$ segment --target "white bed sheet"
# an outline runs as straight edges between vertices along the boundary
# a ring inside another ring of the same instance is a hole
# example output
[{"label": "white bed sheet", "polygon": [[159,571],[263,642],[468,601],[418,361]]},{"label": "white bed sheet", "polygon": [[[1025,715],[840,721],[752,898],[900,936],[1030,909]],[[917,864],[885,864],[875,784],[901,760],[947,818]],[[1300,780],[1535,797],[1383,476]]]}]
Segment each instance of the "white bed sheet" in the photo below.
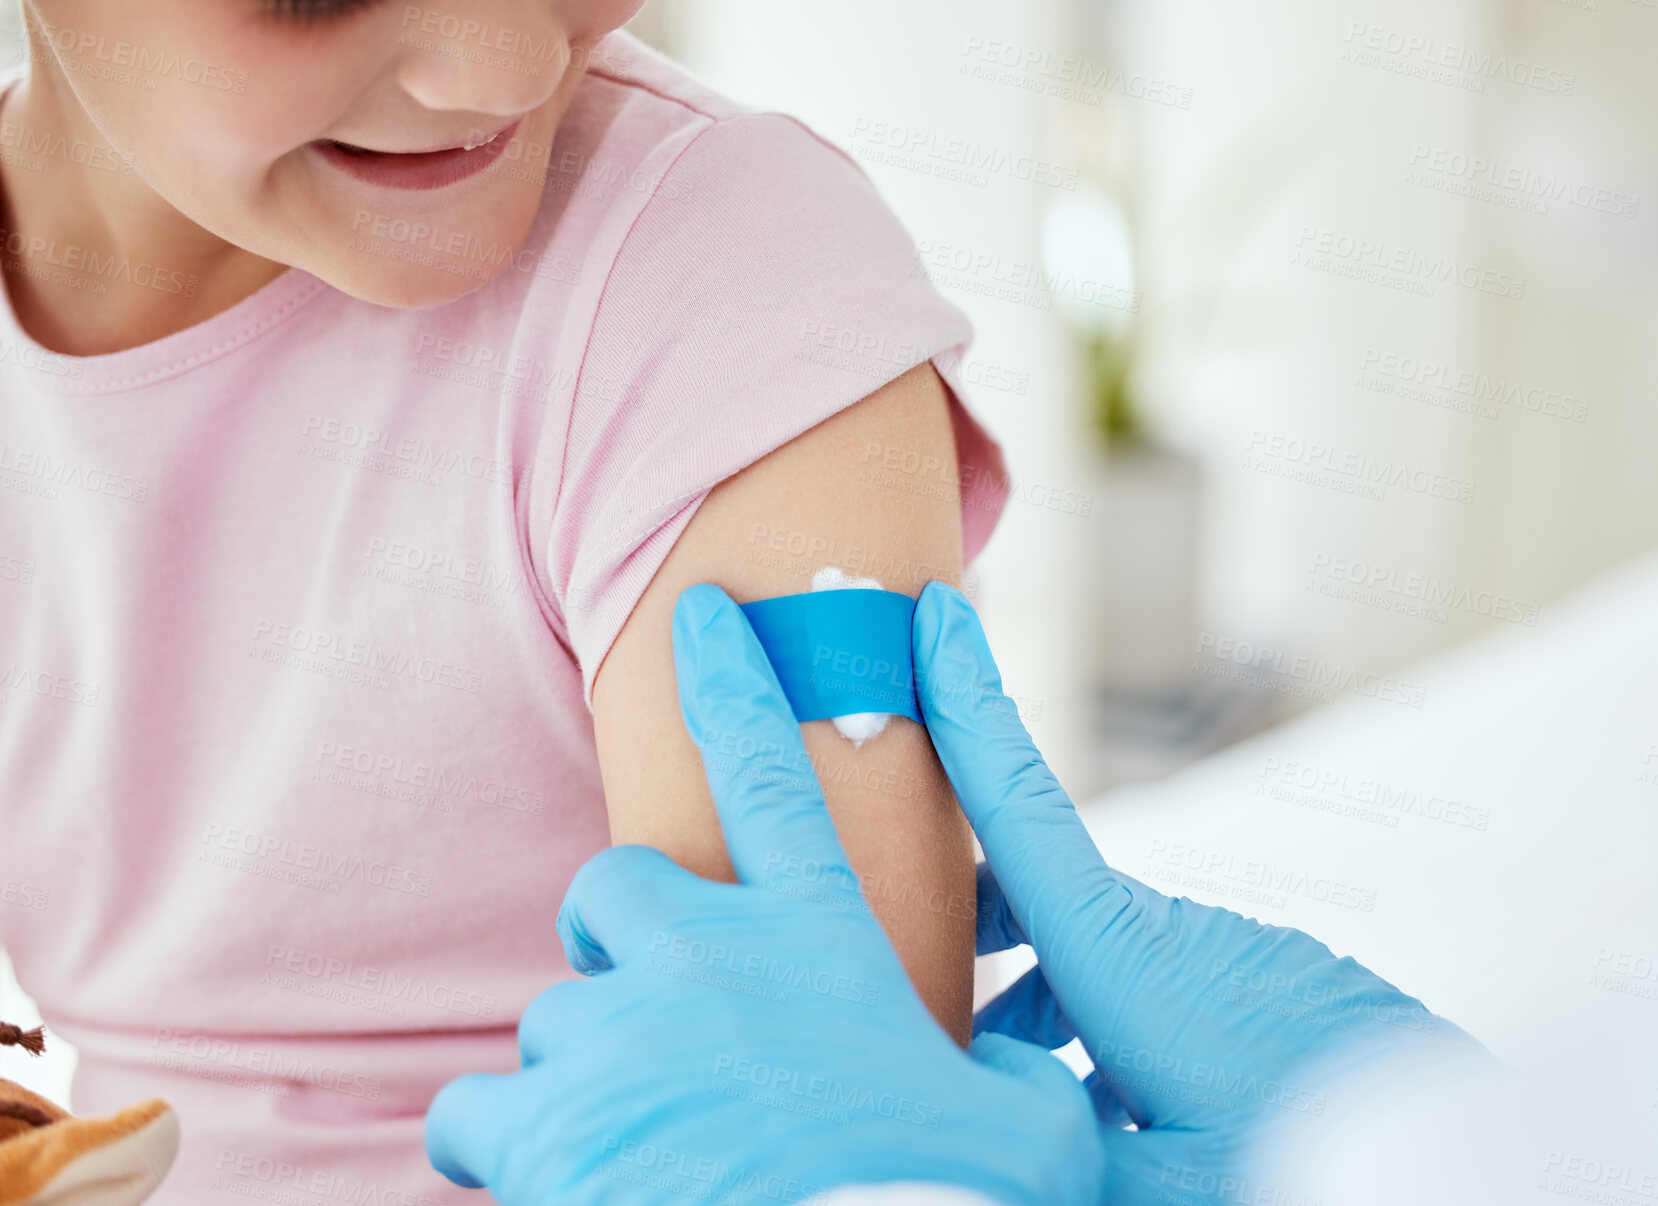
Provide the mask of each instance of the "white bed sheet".
[{"label": "white bed sheet", "polygon": [[[1115,791],[1083,805],[1082,812],[1108,862],[1162,890],[1307,930],[1470,1030],[1504,1061],[1575,1093],[1596,1094],[1599,1106],[1658,1137],[1658,556],[1647,556],[1590,584],[1542,614],[1535,627],[1514,626],[1396,674],[1426,691],[1419,708],[1356,695],[1203,760],[1162,782]],[[1368,805],[1396,824],[1325,808],[1363,807],[1367,780],[1387,783],[1396,807]],[[1289,800],[1270,791],[1292,763],[1301,775],[1339,777],[1322,791],[1291,788]],[[1451,801],[1465,818],[1489,810],[1484,830],[1444,820]],[[1254,901],[1263,868],[1267,863],[1284,887]],[[1188,861],[1215,865],[1197,884],[1183,882]]]}]

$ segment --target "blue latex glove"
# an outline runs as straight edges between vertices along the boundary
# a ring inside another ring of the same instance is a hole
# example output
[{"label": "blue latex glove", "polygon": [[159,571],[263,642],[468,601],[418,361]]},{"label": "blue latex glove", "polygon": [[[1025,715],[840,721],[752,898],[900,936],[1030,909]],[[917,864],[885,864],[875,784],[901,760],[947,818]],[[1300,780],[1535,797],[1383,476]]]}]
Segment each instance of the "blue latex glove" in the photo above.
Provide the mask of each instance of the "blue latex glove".
[{"label": "blue latex glove", "polygon": [[698,879],[652,848],[623,845],[604,851],[580,868],[556,923],[570,963],[591,979],[557,984],[534,998],[518,1025],[522,1070],[510,1075],[470,1074],[446,1084],[429,1108],[424,1139],[432,1165],[461,1186],[487,1186],[506,1206],[657,1201],[788,1202],[837,1184],[915,1180],[961,1185],[1006,1203],[1057,1206],[1098,1202],[1104,1174],[1102,1141],[1087,1094],[1072,1072],[1046,1050],[996,1033],[979,1037],[965,1055],[931,1018],[858,890],[785,697],[744,615],[721,590],[704,584],[683,592],[675,609],[673,635],[682,713],[700,749],[739,885]]},{"label": "blue latex glove", "polygon": [[976,615],[965,598],[942,583],[931,583],[918,600],[913,633],[919,699],[934,746],[986,853],[979,875],[979,954],[1030,942],[1039,964],[975,1017],[975,1035],[997,1032],[1056,1048],[1079,1036],[1096,1069],[1085,1083],[1096,1104],[1109,1159],[1103,1201],[1149,1203],[1245,1192],[1249,1154],[1270,1124],[1321,1118],[1336,1108],[1363,1109],[1364,1100],[1331,1101],[1353,1072],[1461,1057],[1484,1058],[1483,1047],[1407,994],[1299,930],[1261,924],[1233,912],[1163,895],[1108,866],[1008,701]]}]

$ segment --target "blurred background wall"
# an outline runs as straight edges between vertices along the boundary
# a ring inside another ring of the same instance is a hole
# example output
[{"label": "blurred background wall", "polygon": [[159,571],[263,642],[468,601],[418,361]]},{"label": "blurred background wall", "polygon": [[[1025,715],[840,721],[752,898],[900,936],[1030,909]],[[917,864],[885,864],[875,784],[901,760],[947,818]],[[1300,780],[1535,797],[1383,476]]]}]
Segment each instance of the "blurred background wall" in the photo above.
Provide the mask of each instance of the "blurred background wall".
[{"label": "blurred background wall", "polygon": [[[982,381],[970,401],[1008,448],[1015,499],[980,564],[982,605],[1011,687],[1059,773],[1079,793],[1158,773],[1272,719],[1349,693],[1415,707],[1402,666],[1487,627],[1527,623],[1582,580],[1658,542],[1658,338],[1658,72],[1658,7],[1649,0],[1274,0],[1242,7],[1211,0],[918,0],[821,5],[750,0],[649,0],[634,28],[728,93],[795,113],[857,156],[916,236],[933,279],[974,319]],[[1093,371],[1085,340],[1100,328],[1113,335],[1144,456],[1106,455],[1093,418],[1113,373]],[[1035,181],[1006,161],[1023,155],[1054,168]],[[986,169],[966,172],[952,138]]]}]

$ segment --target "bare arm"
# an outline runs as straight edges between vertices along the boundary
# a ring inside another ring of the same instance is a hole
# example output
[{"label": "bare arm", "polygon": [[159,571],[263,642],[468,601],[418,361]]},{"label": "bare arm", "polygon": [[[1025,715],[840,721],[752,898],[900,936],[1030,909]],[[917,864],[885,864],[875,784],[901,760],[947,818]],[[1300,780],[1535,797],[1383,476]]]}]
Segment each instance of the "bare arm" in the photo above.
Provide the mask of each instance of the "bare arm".
[{"label": "bare arm", "polygon": [[[671,641],[672,607],[683,588],[704,580],[718,584],[739,602],[808,591],[811,573],[833,563],[851,576],[878,577],[885,588],[914,596],[934,577],[960,586],[962,541],[954,443],[944,385],[925,362],[716,487],[697,511],[621,631],[593,682],[595,727],[613,842],[653,844],[697,874],[730,881],[733,876],[698,754],[679,715]],[[850,861],[919,993],[941,1025],[964,1046],[971,1030],[975,884],[971,835],[922,725],[897,717],[877,736],[857,749],[825,720],[803,724],[804,738]],[[897,476],[914,489],[896,488],[876,473],[888,448],[943,469]]]}]

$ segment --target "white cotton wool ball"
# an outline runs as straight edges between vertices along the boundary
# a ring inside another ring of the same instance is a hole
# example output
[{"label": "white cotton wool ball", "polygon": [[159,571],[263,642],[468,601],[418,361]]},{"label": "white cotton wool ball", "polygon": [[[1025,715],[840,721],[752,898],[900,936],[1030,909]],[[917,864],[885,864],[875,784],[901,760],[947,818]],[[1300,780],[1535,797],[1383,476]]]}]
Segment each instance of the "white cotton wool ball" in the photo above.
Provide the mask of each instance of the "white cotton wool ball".
[{"label": "white cotton wool ball", "polygon": [[[838,732],[858,747],[881,732],[891,719],[891,715],[884,713],[856,713],[831,719]],[[838,567],[830,566],[817,571],[812,578],[812,591],[844,589],[884,589],[879,581],[872,578],[848,577]]]}]

